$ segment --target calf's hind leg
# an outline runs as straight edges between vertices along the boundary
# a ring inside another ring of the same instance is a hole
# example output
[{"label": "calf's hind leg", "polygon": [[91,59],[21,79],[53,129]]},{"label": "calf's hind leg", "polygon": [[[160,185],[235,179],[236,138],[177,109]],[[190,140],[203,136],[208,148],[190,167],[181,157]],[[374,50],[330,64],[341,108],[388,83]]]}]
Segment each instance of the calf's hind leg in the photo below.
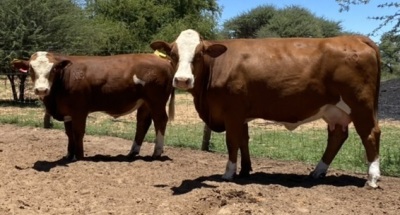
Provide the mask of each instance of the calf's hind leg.
[{"label": "calf's hind leg", "polygon": [[168,122],[168,116],[166,112],[165,107],[164,105],[158,107],[160,108],[153,108],[151,111],[151,115],[153,119],[155,128],[156,138],[154,150],[152,157],[155,158],[160,157],[163,152],[164,144],[164,140],[167,122]]}]

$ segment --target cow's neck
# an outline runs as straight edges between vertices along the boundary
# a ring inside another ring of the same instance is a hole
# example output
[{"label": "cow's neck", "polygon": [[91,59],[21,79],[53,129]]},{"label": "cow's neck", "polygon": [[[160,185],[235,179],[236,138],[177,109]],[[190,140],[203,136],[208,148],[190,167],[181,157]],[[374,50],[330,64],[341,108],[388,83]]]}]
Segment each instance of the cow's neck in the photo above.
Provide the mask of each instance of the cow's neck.
[{"label": "cow's neck", "polygon": [[212,124],[212,121],[209,109],[208,99],[207,99],[209,87],[210,85],[210,77],[211,62],[206,58],[205,60],[202,68],[197,68],[201,71],[197,71],[196,79],[194,84],[194,88],[188,91],[192,94],[193,98],[194,96],[194,101],[195,107],[201,119],[208,125]]}]

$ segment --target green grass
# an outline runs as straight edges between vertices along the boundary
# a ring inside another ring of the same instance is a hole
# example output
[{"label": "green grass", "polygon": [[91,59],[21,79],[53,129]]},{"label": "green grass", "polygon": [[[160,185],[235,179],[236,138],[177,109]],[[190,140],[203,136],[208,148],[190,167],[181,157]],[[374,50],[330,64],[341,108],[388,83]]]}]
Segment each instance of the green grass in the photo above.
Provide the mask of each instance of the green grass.
[{"label": "green grass", "polygon": [[[299,131],[273,130],[266,130],[261,127],[250,127],[250,152],[252,157],[263,157],[280,160],[296,160],[315,165],[320,159],[325,149],[327,136],[326,129],[317,128]],[[381,170],[383,175],[400,176],[400,147],[399,140],[400,128],[384,125],[380,127],[382,128],[381,144]],[[367,169],[365,158],[365,151],[355,130],[351,128],[349,133],[349,137],[332,164],[333,168],[365,173]],[[98,119],[94,117],[89,117],[87,125],[86,134],[95,135],[114,136],[130,140],[134,137],[135,127],[135,121],[131,121],[124,119],[113,119],[110,117],[105,117]],[[203,123],[194,123],[187,125],[169,124],[167,130],[166,145],[177,147],[185,147],[195,149],[200,149],[201,145],[203,130]],[[15,124],[20,126],[43,127],[42,116],[43,118],[43,110],[38,108],[23,109],[16,114],[4,114],[0,113],[0,123]],[[212,132],[210,150],[220,153],[226,153],[225,137],[225,133],[216,133]],[[152,125],[144,141],[152,142],[155,138],[155,133]],[[63,123],[55,121],[53,121],[54,129],[63,129]]]}]

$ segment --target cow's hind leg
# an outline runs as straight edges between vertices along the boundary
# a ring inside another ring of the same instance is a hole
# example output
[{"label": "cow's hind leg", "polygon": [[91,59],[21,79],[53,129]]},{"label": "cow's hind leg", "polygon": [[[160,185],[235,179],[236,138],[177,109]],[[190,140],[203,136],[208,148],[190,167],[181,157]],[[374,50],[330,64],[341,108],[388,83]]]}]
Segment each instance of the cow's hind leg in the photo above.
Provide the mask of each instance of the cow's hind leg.
[{"label": "cow's hind leg", "polygon": [[329,166],[337,154],[341,147],[348,137],[348,126],[344,127],[341,125],[336,124],[333,130],[328,125],[328,139],[326,148],[321,160],[320,161],[311,174],[312,178],[320,178],[325,177],[327,171],[329,167]]},{"label": "cow's hind leg", "polygon": [[133,158],[140,153],[140,151],[145,135],[146,135],[151,124],[151,117],[149,108],[144,104],[137,111],[137,122],[136,131],[132,146],[130,151],[128,155],[129,158]]},{"label": "cow's hind leg", "polygon": [[366,151],[366,155],[368,162],[368,176],[367,185],[373,188],[378,188],[377,182],[380,177],[380,166],[379,157],[380,137],[381,131],[379,127],[375,116],[371,113],[366,112],[358,111],[356,116],[354,116],[353,122],[356,130],[360,137]]}]

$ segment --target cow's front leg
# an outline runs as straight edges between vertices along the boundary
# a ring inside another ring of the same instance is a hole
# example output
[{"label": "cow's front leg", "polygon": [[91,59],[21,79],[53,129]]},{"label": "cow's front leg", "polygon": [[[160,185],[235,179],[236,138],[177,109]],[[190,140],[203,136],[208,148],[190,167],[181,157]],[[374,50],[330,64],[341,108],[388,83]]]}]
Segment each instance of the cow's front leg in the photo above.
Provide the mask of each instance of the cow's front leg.
[{"label": "cow's front leg", "polygon": [[229,156],[225,171],[225,172],[222,177],[225,180],[232,180],[236,174],[237,166],[237,160],[238,150],[241,145],[242,144],[246,134],[244,134],[243,123],[235,122],[230,121],[225,124],[226,128],[226,143],[228,151]]},{"label": "cow's front leg", "polygon": [[67,154],[64,158],[71,161],[76,160],[75,153],[75,148],[74,137],[72,127],[72,121],[70,116],[65,116],[64,118],[64,122],[65,132],[68,138]]},{"label": "cow's front leg", "polygon": [[161,107],[163,108],[154,108],[152,111],[152,115],[154,122],[155,131],[156,135],[156,138],[154,150],[152,157],[156,158],[160,157],[164,150],[164,139],[166,128],[166,127],[168,120],[168,116],[165,110],[164,106]]},{"label": "cow's front leg", "polygon": [[241,177],[249,177],[250,173],[250,171],[252,171],[250,155],[249,148],[249,142],[248,125],[249,124],[245,123],[242,128],[242,141],[239,147],[241,154],[241,169],[239,175]]},{"label": "cow's front leg", "polygon": [[80,160],[84,158],[83,138],[85,133],[86,123],[87,114],[85,115],[81,115],[74,117],[72,117],[72,126],[74,145],[74,149],[75,153],[74,153],[77,160]]},{"label": "cow's front leg", "polygon": [[343,144],[348,137],[348,127],[343,128],[341,125],[336,124],[333,130],[328,126],[328,139],[327,146],[324,153],[322,158],[319,162],[316,167],[310,175],[314,178],[316,179],[320,178],[325,177],[326,174],[329,167],[329,166],[337,154]]},{"label": "cow's front leg", "polygon": [[140,153],[140,151],[145,135],[146,135],[151,124],[151,117],[149,108],[145,105],[143,105],[138,109],[136,119],[137,117],[137,122],[136,131],[132,146],[130,151],[128,155],[129,158],[133,158]]}]

